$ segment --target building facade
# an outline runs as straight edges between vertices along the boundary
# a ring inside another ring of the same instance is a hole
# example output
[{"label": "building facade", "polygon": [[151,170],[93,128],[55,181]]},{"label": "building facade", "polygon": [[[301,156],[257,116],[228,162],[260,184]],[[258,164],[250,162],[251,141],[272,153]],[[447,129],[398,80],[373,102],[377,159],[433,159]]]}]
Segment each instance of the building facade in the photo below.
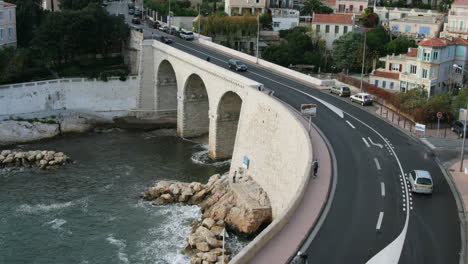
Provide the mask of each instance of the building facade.
[{"label": "building facade", "polygon": [[390,20],[388,26],[394,36],[405,36],[409,38],[420,40],[424,38],[436,38],[440,36],[440,32],[442,31],[444,22],[444,16],[442,15],[440,16],[414,16],[402,18],[400,19]]},{"label": "building facade", "polygon": [[255,15],[262,14],[266,12],[268,5],[267,7],[268,1],[266,0],[226,0],[225,3],[225,11],[229,16],[236,15],[250,14]]},{"label": "building facade", "polygon": [[389,21],[403,19],[407,17],[439,17],[445,14],[432,10],[421,9],[399,8],[387,7],[376,6],[373,11],[379,16],[381,24],[389,28]]},{"label": "building facade", "polygon": [[44,10],[55,11],[59,11],[59,0],[42,0],[42,7]]},{"label": "building facade", "polygon": [[367,0],[361,1],[363,0],[336,0],[334,8],[333,8],[335,13],[353,13],[360,14],[364,12],[364,11],[368,6],[368,2]]},{"label": "building facade", "polygon": [[[370,76],[371,83],[381,88],[404,92],[419,86],[426,88],[429,96],[449,91],[457,87],[467,88],[467,75],[463,71],[467,69],[468,57],[468,40],[460,38],[435,38],[419,42],[417,49],[412,49],[405,55],[389,56],[379,59],[385,63],[385,67],[380,69],[374,70]],[[461,66],[462,69],[455,68],[454,64]],[[391,81],[395,84],[390,86]]]},{"label": "building facade", "polygon": [[468,0],[455,0],[452,4],[451,8],[448,15],[448,22],[445,24],[444,33],[443,35],[447,37],[456,37],[466,39],[468,39]]},{"label": "building facade", "polygon": [[8,46],[15,46],[15,48],[17,44],[16,25],[16,6],[10,3],[7,3],[1,0],[0,1],[0,48]]},{"label": "building facade", "polygon": [[274,31],[285,30],[293,28],[298,26],[299,24],[299,15],[300,15],[298,10],[290,9],[270,9],[271,13],[272,21],[272,27]]},{"label": "building facade", "polygon": [[314,14],[312,21],[312,29],[315,30],[318,35],[326,41],[326,48],[331,51],[334,41],[343,35],[354,30],[355,20],[354,14]]}]

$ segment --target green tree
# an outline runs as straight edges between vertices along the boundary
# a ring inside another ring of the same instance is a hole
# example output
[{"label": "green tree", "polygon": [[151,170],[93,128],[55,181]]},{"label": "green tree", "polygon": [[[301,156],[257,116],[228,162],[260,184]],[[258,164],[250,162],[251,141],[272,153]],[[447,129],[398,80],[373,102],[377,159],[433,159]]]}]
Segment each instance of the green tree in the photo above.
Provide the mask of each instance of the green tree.
[{"label": "green tree", "polygon": [[428,101],[428,93],[426,89],[421,86],[419,86],[409,90],[405,93],[398,93],[397,98],[399,103],[403,108],[406,112],[410,113],[415,110],[425,105]]},{"label": "green tree", "polygon": [[364,35],[360,33],[356,32],[350,32],[340,37],[334,41],[333,46],[333,59],[335,63],[337,70],[342,70],[346,69],[353,70],[360,70],[362,62],[362,52],[364,39]]},{"label": "green tree", "polygon": [[396,55],[400,54],[404,54],[408,52],[408,48],[416,48],[418,47],[415,40],[413,40],[403,36],[397,38],[392,40],[388,43],[387,43],[385,48],[387,54],[396,54]]},{"label": "green tree", "polygon": [[84,8],[90,4],[90,3],[94,3],[101,4],[102,2],[102,0],[58,0],[60,8],[63,9],[78,10]]},{"label": "green tree", "polygon": [[268,26],[266,25],[271,25],[272,23],[272,19],[270,14],[269,13],[265,13],[261,15],[260,15],[259,19],[260,23],[262,26],[263,27]]},{"label": "green tree", "polygon": [[30,43],[34,36],[34,32],[40,24],[45,12],[42,10],[41,6],[42,0],[12,0],[8,1],[16,5],[17,5],[16,10],[17,35],[18,45],[20,47],[28,47]]},{"label": "green tree", "polygon": [[305,0],[304,3],[303,9],[301,11],[302,14],[305,15],[312,15],[312,13],[325,14],[329,14],[333,12],[333,10],[327,6],[326,6],[319,0]]},{"label": "green tree", "polygon": [[367,8],[366,8],[364,13],[361,15],[361,19],[360,19],[362,24],[367,27],[374,27],[379,24],[379,18],[377,14],[373,12],[373,8],[369,7]]}]

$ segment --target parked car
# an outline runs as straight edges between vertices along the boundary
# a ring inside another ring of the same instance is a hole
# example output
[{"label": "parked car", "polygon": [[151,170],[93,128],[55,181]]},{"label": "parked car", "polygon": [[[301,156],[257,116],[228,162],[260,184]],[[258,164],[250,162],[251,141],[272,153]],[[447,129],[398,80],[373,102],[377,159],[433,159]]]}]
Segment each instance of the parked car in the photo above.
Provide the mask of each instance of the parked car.
[{"label": "parked car", "polygon": [[134,24],[139,24],[137,25],[141,24],[141,20],[139,18],[135,17],[133,18],[132,18],[131,22]]},{"label": "parked car", "polygon": [[229,59],[228,63],[228,67],[237,71],[247,71],[247,66],[245,64],[238,60],[234,59]]},{"label": "parked car", "polygon": [[166,43],[164,44],[169,44],[173,43],[173,40],[171,38],[163,36],[160,37],[161,42]]},{"label": "parked car", "polygon": [[160,25],[158,21],[149,20],[148,24],[150,28],[151,27],[157,29],[158,29]]},{"label": "parked car", "polygon": [[334,93],[339,95],[341,97],[346,96],[350,96],[351,94],[349,87],[345,86],[334,86],[330,89],[330,93]]},{"label": "parked car", "polygon": [[467,135],[467,130],[465,130],[465,121],[461,120],[457,120],[459,121],[454,121],[451,126],[451,130],[455,132],[460,138]]},{"label": "parked car", "polygon": [[194,39],[194,35],[192,31],[182,30],[181,30],[179,34],[182,39],[187,40],[192,40]]},{"label": "parked car", "polygon": [[429,172],[424,170],[414,170],[409,173],[409,181],[411,185],[411,191],[415,193],[421,193],[432,194],[433,190],[433,181],[431,176]]},{"label": "parked car", "polygon": [[132,3],[129,3],[128,5],[128,9],[134,9],[135,7],[136,6]]},{"label": "parked car", "polygon": [[133,8],[130,8],[128,11],[129,16],[130,15],[133,15],[135,11]]},{"label": "parked car", "polygon": [[164,32],[168,32],[168,27],[165,25],[163,25],[159,27],[159,30]]},{"label": "parked car", "polygon": [[180,37],[180,31],[175,27],[171,27],[170,31],[169,33],[174,36],[179,37]]},{"label": "parked car", "polygon": [[352,102],[355,102],[359,103],[364,106],[365,105],[372,105],[373,101],[369,94],[365,93],[360,93],[352,95],[351,94],[350,98]]},{"label": "parked car", "polygon": [[137,9],[135,9],[134,13],[134,17],[138,17],[141,18],[142,17],[142,13],[141,10]]}]

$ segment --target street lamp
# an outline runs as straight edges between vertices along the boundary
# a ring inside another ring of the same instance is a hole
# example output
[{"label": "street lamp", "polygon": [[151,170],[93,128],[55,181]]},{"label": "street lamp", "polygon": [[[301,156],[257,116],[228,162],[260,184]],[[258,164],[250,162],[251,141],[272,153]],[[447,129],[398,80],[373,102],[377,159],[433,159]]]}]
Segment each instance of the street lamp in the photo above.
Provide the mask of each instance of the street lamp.
[{"label": "street lamp", "polygon": [[169,0],[169,5],[168,18],[168,22],[169,28],[168,30],[169,32],[170,35],[172,30],[171,25],[171,10],[170,12],[171,6],[171,0]]},{"label": "street lamp", "polygon": [[[464,125],[462,143],[461,153],[460,156],[460,166],[459,171],[461,172],[463,171],[464,153],[464,149],[466,134],[467,125],[468,107],[468,101],[467,103],[467,107],[465,112]],[[465,70],[460,66],[456,64],[453,64],[453,67],[461,70],[468,73],[468,71]]]},{"label": "street lamp", "polygon": [[258,23],[257,31],[257,35],[256,52],[256,64],[258,64],[259,54],[259,33],[260,29],[259,14],[257,14],[257,25]]}]

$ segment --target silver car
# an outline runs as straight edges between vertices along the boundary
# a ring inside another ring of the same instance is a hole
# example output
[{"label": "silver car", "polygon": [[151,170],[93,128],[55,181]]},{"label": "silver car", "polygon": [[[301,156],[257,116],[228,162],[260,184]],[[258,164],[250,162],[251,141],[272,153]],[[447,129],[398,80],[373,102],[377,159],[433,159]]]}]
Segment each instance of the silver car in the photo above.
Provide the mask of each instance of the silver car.
[{"label": "silver car", "polygon": [[433,181],[431,176],[429,172],[424,170],[414,170],[409,173],[409,179],[411,186],[412,192],[417,193],[419,193],[432,194],[433,190]]}]

